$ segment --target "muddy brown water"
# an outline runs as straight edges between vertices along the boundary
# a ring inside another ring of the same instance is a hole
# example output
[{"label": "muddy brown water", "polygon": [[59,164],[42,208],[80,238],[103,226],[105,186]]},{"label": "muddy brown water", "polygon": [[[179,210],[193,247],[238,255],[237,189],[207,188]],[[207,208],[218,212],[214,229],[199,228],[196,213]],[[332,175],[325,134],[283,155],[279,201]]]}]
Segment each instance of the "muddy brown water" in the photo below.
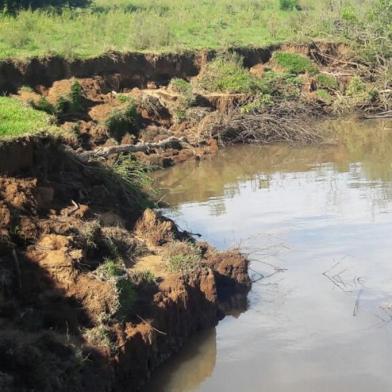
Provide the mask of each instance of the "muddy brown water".
[{"label": "muddy brown water", "polygon": [[222,321],[216,329],[204,332],[194,338],[186,348],[157,372],[147,390],[156,392],[225,391],[307,392],[354,391],[388,392],[392,390],[392,156],[392,123],[339,121],[328,124],[340,136],[337,145],[296,148],[285,146],[238,146],[221,151],[216,157],[197,163],[189,162],[157,174],[160,186],[170,190],[166,198],[172,207],[163,210],[184,229],[202,234],[202,238],[222,249],[237,245],[250,256],[254,286],[248,298],[248,309],[240,309]]}]

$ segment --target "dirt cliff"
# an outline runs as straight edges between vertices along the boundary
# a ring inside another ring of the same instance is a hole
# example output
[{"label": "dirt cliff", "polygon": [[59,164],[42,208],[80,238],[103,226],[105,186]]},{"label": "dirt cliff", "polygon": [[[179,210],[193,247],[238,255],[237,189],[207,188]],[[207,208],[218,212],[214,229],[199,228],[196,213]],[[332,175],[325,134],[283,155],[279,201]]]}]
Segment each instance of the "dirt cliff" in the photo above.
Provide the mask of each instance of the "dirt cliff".
[{"label": "dirt cliff", "polygon": [[234,293],[246,294],[250,285],[247,260],[236,251],[221,253],[203,243],[197,243],[186,233],[179,231],[174,223],[150,209],[148,197],[141,191],[124,186],[122,178],[99,163],[82,163],[57,140],[47,137],[39,137],[0,144],[0,352],[0,390],[6,391],[87,391],[138,390],[159,364],[182,347],[193,333],[216,324],[224,315],[222,301]]}]

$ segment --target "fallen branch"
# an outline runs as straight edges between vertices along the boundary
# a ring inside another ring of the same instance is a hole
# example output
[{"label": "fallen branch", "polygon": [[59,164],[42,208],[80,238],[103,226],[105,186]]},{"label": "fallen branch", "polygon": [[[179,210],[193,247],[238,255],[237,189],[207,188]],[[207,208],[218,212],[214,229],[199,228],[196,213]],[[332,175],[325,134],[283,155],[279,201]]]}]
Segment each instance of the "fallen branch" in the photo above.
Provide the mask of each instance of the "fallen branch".
[{"label": "fallen branch", "polygon": [[147,152],[151,150],[177,146],[186,147],[191,146],[186,142],[184,138],[170,137],[157,143],[140,143],[135,145],[131,144],[126,144],[115,146],[106,147],[100,148],[90,151],[85,151],[77,155],[84,162],[86,162],[93,158],[107,158],[112,155],[124,153]]},{"label": "fallen branch", "polygon": [[366,115],[365,114],[364,119],[388,119],[392,118],[392,110],[388,110],[390,111],[382,112],[377,114],[371,115]]}]

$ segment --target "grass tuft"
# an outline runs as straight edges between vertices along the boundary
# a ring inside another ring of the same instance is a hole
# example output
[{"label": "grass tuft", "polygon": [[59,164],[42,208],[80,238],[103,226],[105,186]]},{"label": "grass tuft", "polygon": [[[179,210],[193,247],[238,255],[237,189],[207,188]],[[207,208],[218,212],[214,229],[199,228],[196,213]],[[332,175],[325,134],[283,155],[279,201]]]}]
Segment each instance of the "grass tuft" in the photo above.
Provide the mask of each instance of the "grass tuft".
[{"label": "grass tuft", "polygon": [[167,263],[167,269],[169,272],[182,273],[189,273],[195,270],[200,267],[201,263],[202,255],[200,249],[194,244],[190,242],[177,241],[173,241],[168,243],[165,248],[164,255],[165,259]]},{"label": "grass tuft", "polygon": [[209,92],[240,93],[254,93],[260,90],[261,83],[259,79],[249,73],[249,71],[243,67],[243,59],[239,56],[235,54],[227,54],[218,57],[206,65],[199,76],[197,82],[197,87]]},{"label": "grass tuft", "polygon": [[318,71],[317,67],[312,63],[310,59],[306,57],[296,53],[284,52],[275,52],[273,56],[273,60],[276,64],[284,69],[288,73],[296,75],[305,73],[316,74]]},{"label": "grass tuft", "polygon": [[139,122],[139,117],[136,104],[133,100],[125,106],[120,109],[115,109],[106,121],[105,124],[108,128],[110,133],[117,141],[121,141],[122,137],[127,133],[135,134],[138,130]]}]

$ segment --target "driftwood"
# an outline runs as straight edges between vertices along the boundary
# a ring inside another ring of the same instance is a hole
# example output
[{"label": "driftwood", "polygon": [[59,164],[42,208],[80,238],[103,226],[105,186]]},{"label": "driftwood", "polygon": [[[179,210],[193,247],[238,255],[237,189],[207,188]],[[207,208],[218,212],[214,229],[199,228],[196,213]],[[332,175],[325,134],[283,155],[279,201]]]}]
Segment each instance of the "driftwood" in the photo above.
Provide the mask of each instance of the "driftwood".
[{"label": "driftwood", "polygon": [[390,111],[387,111],[371,115],[365,115],[364,118],[367,119],[391,119],[392,117],[392,110],[388,110]]},{"label": "driftwood", "polygon": [[100,148],[90,151],[85,151],[79,154],[78,153],[78,158],[84,162],[86,162],[92,159],[103,158],[107,158],[112,155],[124,153],[147,152],[151,150],[163,148],[180,146],[183,147],[190,147],[190,145],[186,142],[184,138],[169,137],[157,143],[140,143],[135,145],[131,144],[126,144],[114,146]]}]

